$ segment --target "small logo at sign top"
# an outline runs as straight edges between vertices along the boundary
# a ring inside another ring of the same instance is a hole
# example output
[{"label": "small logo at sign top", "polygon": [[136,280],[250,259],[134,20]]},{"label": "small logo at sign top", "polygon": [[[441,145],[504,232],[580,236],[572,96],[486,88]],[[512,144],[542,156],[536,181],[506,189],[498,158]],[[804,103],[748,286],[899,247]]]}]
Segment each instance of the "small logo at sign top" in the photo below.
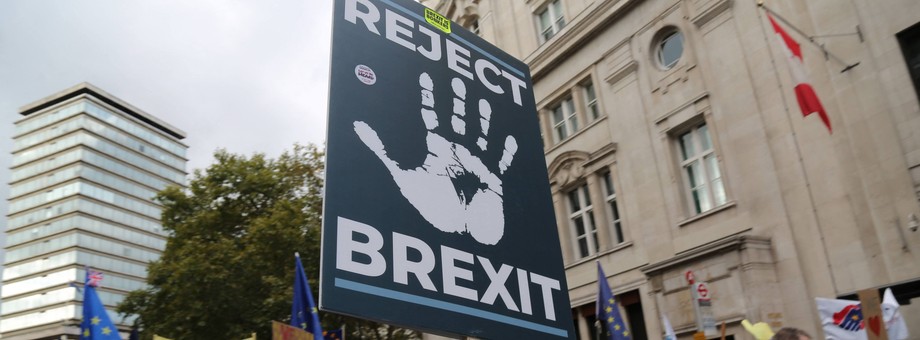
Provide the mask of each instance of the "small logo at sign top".
[{"label": "small logo at sign top", "polygon": [[425,7],[425,18],[428,23],[444,32],[444,33],[451,34],[450,20],[435,11]]},{"label": "small logo at sign top", "polygon": [[359,81],[367,85],[371,85],[375,84],[377,79],[376,75],[372,69],[364,65],[358,65],[355,69],[355,74]]}]

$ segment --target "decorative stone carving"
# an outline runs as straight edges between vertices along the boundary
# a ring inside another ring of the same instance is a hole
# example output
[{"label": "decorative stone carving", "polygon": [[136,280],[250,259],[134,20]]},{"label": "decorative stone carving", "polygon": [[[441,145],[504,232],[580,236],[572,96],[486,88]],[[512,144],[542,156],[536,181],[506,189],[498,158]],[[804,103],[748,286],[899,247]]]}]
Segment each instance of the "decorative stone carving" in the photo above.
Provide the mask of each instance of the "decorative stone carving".
[{"label": "decorative stone carving", "polygon": [[564,188],[575,183],[585,175],[585,163],[589,158],[589,154],[581,151],[569,151],[559,155],[548,167],[550,179],[550,183],[554,190]]},{"label": "decorative stone carving", "polygon": [[424,0],[420,2],[458,23],[464,26],[468,26],[469,23],[479,18],[479,0]]}]

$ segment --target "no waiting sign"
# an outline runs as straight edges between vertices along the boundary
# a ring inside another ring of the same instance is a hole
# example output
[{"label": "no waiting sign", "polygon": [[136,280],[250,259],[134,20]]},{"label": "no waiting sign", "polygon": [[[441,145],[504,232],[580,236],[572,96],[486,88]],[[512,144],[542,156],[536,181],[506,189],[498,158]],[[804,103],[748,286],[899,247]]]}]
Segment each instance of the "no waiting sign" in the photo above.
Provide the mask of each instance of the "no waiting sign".
[{"label": "no waiting sign", "polygon": [[482,338],[506,338],[547,339],[574,338],[565,278],[530,79],[527,66],[422,5],[408,0],[336,0],[334,14],[320,300],[320,309],[448,335],[467,335]]}]

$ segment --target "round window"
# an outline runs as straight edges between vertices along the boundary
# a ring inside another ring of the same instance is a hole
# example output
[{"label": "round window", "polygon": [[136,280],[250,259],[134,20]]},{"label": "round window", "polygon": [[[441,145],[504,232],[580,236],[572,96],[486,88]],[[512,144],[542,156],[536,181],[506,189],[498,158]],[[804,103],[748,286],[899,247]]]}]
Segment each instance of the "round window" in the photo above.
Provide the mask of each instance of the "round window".
[{"label": "round window", "polygon": [[679,61],[684,49],[683,42],[684,44],[684,39],[680,31],[672,28],[670,31],[663,35],[658,44],[657,50],[657,56],[659,64],[665,69],[669,69],[675,65]]}]

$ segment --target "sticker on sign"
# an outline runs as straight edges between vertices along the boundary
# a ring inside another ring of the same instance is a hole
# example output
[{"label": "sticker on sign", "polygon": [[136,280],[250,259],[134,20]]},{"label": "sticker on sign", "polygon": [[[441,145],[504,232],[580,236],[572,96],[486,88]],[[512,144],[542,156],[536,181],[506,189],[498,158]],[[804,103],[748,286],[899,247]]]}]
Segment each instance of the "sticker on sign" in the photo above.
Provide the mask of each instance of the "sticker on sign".
[{"label": "sticker on sign", "polygon": [[355,74],[359,81],[367,85],[372,85],[376,83],[376,75],[371,68],[364,65],[357,65],[355,68]]}]

